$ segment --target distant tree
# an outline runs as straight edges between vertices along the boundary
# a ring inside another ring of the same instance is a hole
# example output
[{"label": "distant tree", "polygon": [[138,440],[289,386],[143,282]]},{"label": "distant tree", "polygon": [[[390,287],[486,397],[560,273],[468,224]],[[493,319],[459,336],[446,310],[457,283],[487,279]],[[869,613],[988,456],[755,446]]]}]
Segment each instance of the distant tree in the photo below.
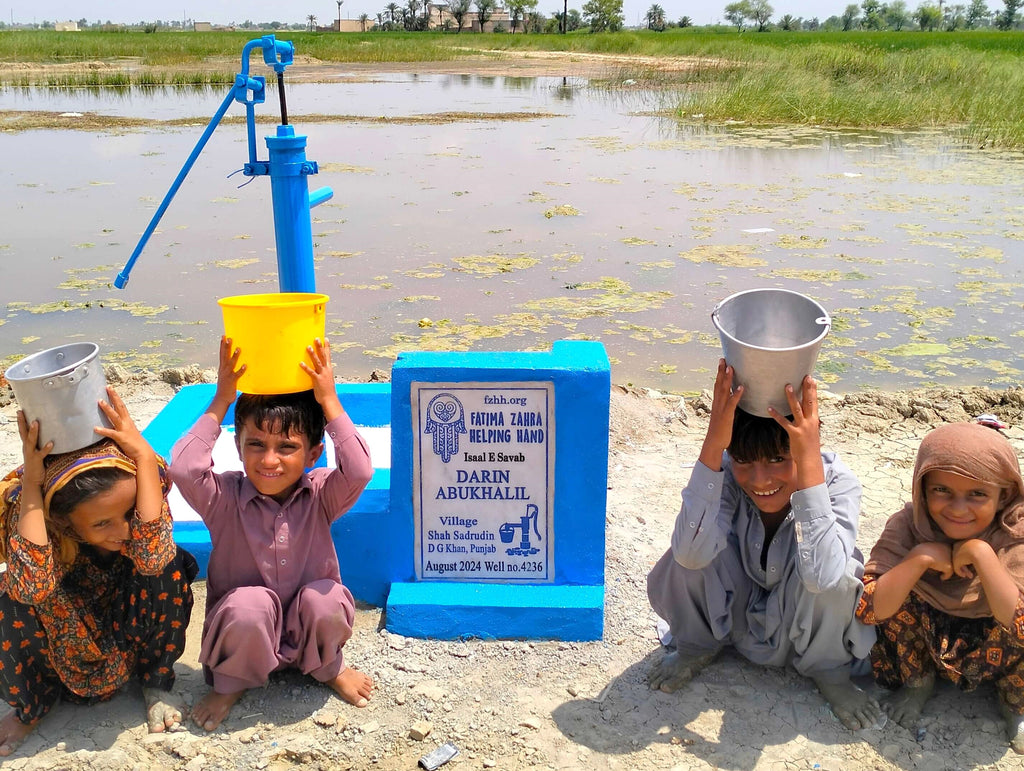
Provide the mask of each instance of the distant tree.
[{"label": "distant tree", "polygon": [[691,17],[684,15],[679,19],[678,23],[678,27],[683,28],[687,28],[693,26],[693,22]]},{"label": "distant tree", "polygon": [[481,32],[483,32],[486,24],[491,18],[496,6],[495,0],[474,0],[477,10],[477,16]]},{"label": "distant tree", "polygon": [[646,14],[645,19],[648,29],[655,31],[664,31],[665,27],[665,12],[663,7],[655,3],[651,5]]},{"label": "distant tree", "polygon": [[973,29],[979,26],[981,22],[987,20],[991,14],[984,0],[971,0],[967,8],[965,19],[965,27],[968,29]]},{"label": "distant tree", "polygon": [[942,10],[937,6],[922,3],[914,13],[914,17],[921,31],[931,31],[937,29],[942,21]]},{"label": "distant tree", "polygon": [[802,25],[803,29],[811,31],[815,31],[819,30],[822,26],[820,20],[816,17],[812,17],[812,19],[805,21]]},{"label": "distant tree", "polygon": [[308,26],[308,31],[313,32],[316,30],[317,18],[315,14],[311,14],[306,17],[306,19]]},{"label": "distant tree", "polygon": [[537,7],[539,0],[507,0],[507,6],[509,11],[512,34],[515,34],[516,29],[520,20],[524,20],[524,32],[526,28],[525,20],[528,13]]},{"label": "distant tree", "polygon": [[418,25],[418,12],[421,4],[419,0],[407,0],[406,7],[407,12],[404,19],[404,25],[407,31],[413,31],[417,29]]},{"label": "distant tree", "polygon": [[894,0],[884,7],[884,19],[888,27],[896,31],[901,31],[911,20],[910,14],[906,6],[905,0]]},{"label": "distant tree", "polygon": [[457,34],[461,33],[466,18],[469,14],[472,0],[450,0],[449,7],[449,11],[455,21]]},{"label": "distant tree", "polygon": [[1017,13],[1022,4],[1022,0],[1003,0],[1005,6],[1003,11],[995,13],[995,22],[998,29],[1003,30],[1010,30],[1015,27],[1017,20]]},{"label": "distant tree", "polygon": [[861,7],[863,14],[861,21],[862,28],[872,30],[881,30],[884,26],[884,18],[883,20],[884,7],[879,0],[862,0]]},{"label": "distant tree", "polygon": [[370,18],[368,14],[362,13],[358,18],[359,24],[360,22],[361,32],[366,32]]},{"label": "distant tree", "polygon": [[543,13],[531,9],[526,15],[524,23],[524,33],[528,32],[536,34],[543,33],[547,20]]},{"label": "distant tree", "polygon": [[787,31],[793,31],[799,29],[799,22],[790,14],[785,14],[780,18],[778,25],[780,30]]},{"label": "distant tree", "polygon": [[752,18],[752,9],[749,0],[737,0],[737,1],[726,5],[724,9],[724,18],[736,27],[741,32],[747,20]]},{"label": "distant tree", "polygon": [[859,16],[860,8],[855,4],[847,5],[841,18],[842,24],[842,31],[847,32],[857,27],[859,23]]},{"label": "distant tree", "polygon": [[750,0],[751,16],[758,26],[758,32],[764,31],[768,28],[770,20],[774,10],[767,0]]},{"label": "distant tree", "polygon": [[582,7],[582,16],[592,33],[608,31],[612,32],[621,30],[624,21],[624,17],[622,12],[623,0],[588,0]]},{"label": "distant tree", "polygon": [[965,6],[960,4],[944,7],[942,24],[945,30],[951,32],[963,27],[965,23],[965,17],[966,10]]}]

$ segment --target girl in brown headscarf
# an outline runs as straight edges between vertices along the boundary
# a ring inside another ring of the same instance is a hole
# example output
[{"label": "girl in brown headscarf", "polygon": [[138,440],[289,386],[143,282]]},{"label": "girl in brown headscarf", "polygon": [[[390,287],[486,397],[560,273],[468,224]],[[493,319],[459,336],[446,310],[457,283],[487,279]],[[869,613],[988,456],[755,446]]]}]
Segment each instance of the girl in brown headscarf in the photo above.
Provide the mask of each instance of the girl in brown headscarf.
[{"label": "girl in brown headscarf", "polygon": [[879,636],[871,655],[876,682],[897,691],[882,706],[901,725],[913,729],[934,686],[936,675],[949,679],[965,692],[986,681],[995,683],[1013,751],[1024,755],[1024,531],[1024,485],[1016,455],[1008,441],[995,430],[976,424],[945,425],[930,432],[921,443],[914,471],[912,502],[890,518],[865,567],[865,589],[856,612],[862,622],[878,625]]},{"label": "girl in brown headscarf", "polygon": [[51,442],[38,449],[39,424],[17,412],[25,464],[0,482],[0,557],[8,567],[0,577],[0,696],[15,709],[0,720],[0,756],[11,754],[60,697],[79,703],[108,700],[133,676],[143,684],[150,732],[176,729],[184,716],[166,697],[174,681],[173,662],[181,656],[193,599],[190,584],[197,572],[196,560],[175,545],[166,497],[169,487],[165,465],[134,425],[121,399],[108,387],[108,401],[99,404],[113,427],[94,429],[106,439],[77,451],[50,456]]}]

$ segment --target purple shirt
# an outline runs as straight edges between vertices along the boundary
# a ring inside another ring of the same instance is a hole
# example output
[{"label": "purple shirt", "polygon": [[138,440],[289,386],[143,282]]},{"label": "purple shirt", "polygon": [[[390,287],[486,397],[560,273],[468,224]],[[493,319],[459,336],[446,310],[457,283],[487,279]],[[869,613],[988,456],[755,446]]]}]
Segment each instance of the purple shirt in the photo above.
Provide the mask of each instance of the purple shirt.
[{"label": "purple shirt", "polygon": [[190,506],[201,516],[210,532],[212,547],[207,576],[207,611],[231,589],[242,586],[264,586],[275,592],[286,609],[302,586],[319,579],[340,580],[339,564],[330,531],[331,523],[345,513],[356,501],[373,474],[368,448],[346,413],[327,423],[326,432],[335,445],[337,469],[315,468],[302,475],[296,489],[283,504],[261,494],[242,471],[213,472],[212,450],[221,430],[215,419],[205,413],[173,447],[170,477]]}]

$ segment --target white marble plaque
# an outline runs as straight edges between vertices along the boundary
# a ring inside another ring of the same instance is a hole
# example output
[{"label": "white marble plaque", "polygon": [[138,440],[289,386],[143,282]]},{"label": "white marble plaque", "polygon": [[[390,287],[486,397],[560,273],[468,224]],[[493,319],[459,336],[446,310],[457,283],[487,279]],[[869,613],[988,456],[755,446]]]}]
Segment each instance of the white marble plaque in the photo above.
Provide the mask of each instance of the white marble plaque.
[{"label": "white marble plaque", "polygon": [[555,452],[554,387],[552,382],[464,383],[411,383],[411,409],[413,424],[413,481],[416,579],[536,583],[554,581],[552,514]]}]

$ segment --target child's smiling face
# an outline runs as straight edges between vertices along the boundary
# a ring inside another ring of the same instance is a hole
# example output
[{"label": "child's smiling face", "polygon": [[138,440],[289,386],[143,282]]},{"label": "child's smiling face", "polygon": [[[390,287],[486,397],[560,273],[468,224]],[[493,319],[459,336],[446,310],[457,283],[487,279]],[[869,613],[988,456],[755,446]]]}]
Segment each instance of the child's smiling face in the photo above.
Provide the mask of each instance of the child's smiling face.
[{"label": "child's smiling face", "polygon": [[252,420],[247,420],[236,433],[236,442],[246,475],[260,493],[283,503],[295,489],[306,469],[314,465],[322,449],[322,443],[311,448],[305,435],[299,432],[292,432],[286,435],[278,431],[269,431],[255,426]]},{"label": "child's smiling face", "polygon": [[737,483],[750,498],[761,512],[767,514],[781,513],[789,507],[791,497],[797,489],[796,463],[788,452],[782,455],[754,460],[732,458],[732,473]]},{"label": "child's smiling face", "polygon": [[997,485],[945,471],[933,470],[926,473],[922,481],[924,495],[929,515],[947,537],[958,542],[980,536],[991,524],[1004,503],[1005,491]]}]

